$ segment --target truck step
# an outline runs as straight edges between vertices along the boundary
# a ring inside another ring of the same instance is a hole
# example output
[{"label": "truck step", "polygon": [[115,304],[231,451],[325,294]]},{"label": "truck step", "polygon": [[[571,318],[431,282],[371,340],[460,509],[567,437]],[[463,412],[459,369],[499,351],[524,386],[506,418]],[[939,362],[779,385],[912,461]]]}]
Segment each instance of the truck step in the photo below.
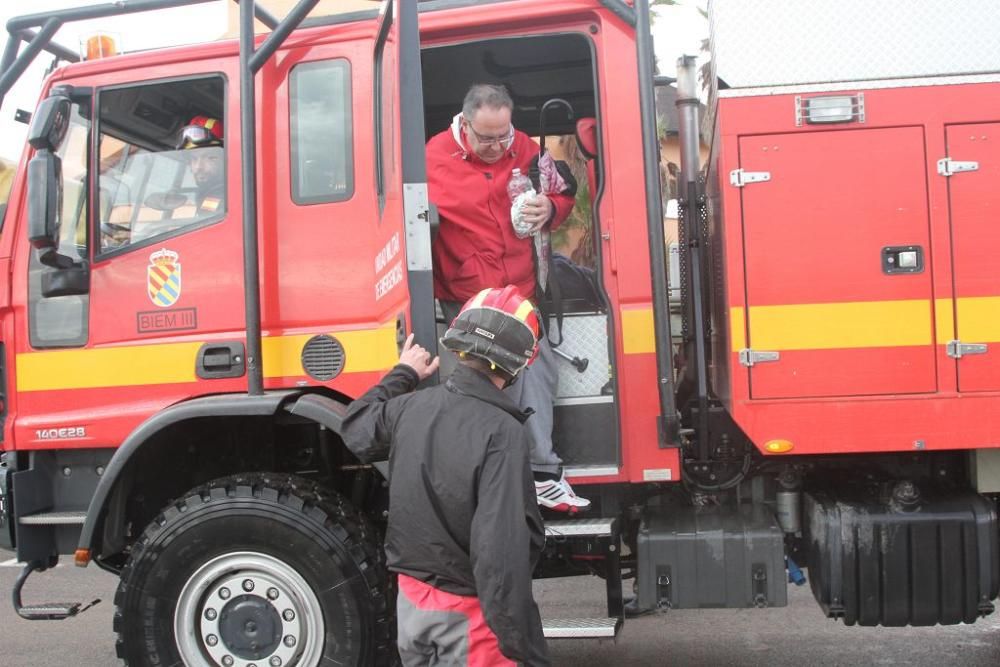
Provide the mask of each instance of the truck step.
[{"label": "truck step", "polygon": [[580,618],[576,619],[543,619],[543,628],[544,636],[551,639],[560,638],[602,638],[607,639],[616,637],[622,626],[622,621],[618,618]]},{"label": "truck step", "polygon": [[612,537],[615,528],[616,518],[595,518],[591,519],[559,520],[545,522],[545,532],[547,537],[564,537],[568,538],[585,537]]},{"label": "truck step", "polygon": [[55,559],[51,559],[49,563],[35,562],[27,562],[16,580],[12,595],[13,606],[16,612],[20,617],[29,620],[61,620],[73,617],[99,603],[101,599],[96,599],[85,606],[81,603],[54,602],[31,605],[22,604],[22,592],[24,585],[28,578],[33,572],[46,570],[55,565]]},{"label": "truck step", "polygon": [[81,525],[85,522],[87,511],[56,511],[54,512],[43,512],[21,517],[19,523],[23,525]]},{"label": "truck step", "polygon": [[81,609],[81,603],[56,602],[37,605],[31,605],[21,606],[17,611],[18,615],[27,620],[60,620],[77,615]]}]

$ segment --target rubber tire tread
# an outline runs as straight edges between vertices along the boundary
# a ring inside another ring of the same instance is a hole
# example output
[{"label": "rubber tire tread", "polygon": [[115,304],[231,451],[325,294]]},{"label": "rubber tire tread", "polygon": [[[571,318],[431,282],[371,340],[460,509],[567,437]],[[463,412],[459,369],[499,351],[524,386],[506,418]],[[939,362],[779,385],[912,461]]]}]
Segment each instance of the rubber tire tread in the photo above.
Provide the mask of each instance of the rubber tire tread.
[{"label": "rubber tire tread", "polygon": [[[367,644],[372,646],[371,664],[378,667],[398,665],[399,659],[395,644],[395,592],[386,567],[381,535],[353,505],[339,494],[328,490],[313,482],[293,475],[262,473],[246,473],[219,478],[189,491],[184,498],[174,501],[152,520],[138,540],[132,545],[129,557],[121,573],[114,599],[115,609],[113,628],[116,635],[116,653],[127,667],[168,666],[161,660],[135,657],[146,653],[142,641],[130,643],[125,634],[126,606],[133,588],[142,589],[141,582],[135,580],[137,566],[150,556],[151,547],[156,546],[158,538],[187,519],[191,510],[232,499],[265,498],[296,511],[309,522],[316,522],[341,544],[342,551],[361,574],[369,595],[373,620],[372,636]],[[179,660],[174,664],[180,667],[184,664]]]}]

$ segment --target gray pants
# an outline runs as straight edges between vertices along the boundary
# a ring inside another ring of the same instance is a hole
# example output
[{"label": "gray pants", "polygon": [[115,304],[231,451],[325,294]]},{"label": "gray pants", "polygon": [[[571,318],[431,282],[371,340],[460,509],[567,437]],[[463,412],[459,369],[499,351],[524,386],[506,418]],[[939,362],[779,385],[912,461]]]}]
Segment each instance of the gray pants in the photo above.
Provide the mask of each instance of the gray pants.
[{"label": "gray pants", "polygon": [[[562,461],[554,452],[552,439],[553,419],[553,402],[558,392],[558,375],[555,356],[545,336],[539,343],[539,353],[534,362],[520,373],[518,379],[504,391],[521,409],[532,408],[534,413],[525,424],[531,444],[531,466],[534,471],[558,474]],[[441,301],[440,305],[446,322],[450,323],[458,314],[463,304],[456,302]],[[445,364],[443,359],[442,377],[451,371],[455,365]]]},{"label": "gray pants", "polygon": [[398,651],[404,667],[514,667],[515,663],[504,656],[500,650],[498,639],[486,622],[478,599],[451,594],[400,574],[400,588],[397,600]]},{"label": "gray pants", "polygon": [[397,600],[398,648],[403,667],[467,667],[469,657],[468,618],[464,614],[454,611],[417,609],[404,593],[399,593]]}]

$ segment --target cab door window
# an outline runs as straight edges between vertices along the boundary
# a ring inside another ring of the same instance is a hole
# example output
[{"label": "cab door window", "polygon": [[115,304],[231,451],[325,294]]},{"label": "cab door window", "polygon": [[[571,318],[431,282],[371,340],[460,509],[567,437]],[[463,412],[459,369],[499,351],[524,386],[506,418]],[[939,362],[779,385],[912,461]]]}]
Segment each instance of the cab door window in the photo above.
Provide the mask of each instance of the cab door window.
[{"label": "cab door window", "polygon": [[99,167],[98,192],[98,254],[105,254],[148,245],[191,229],[222,220],[226,211],[226,180],[225,137],[223,116],[224,82],[223,77],[213,76],[196,79],[101,90],[98,97]]},{"label": "cab door window", "polygon": [[302,63],[292,69],[290,77],[290,106],[292,198],[295,203],[301,205],[343,201],[352,197],[354,186],[353,177],[352,112],[350,63],[344,59]]}]

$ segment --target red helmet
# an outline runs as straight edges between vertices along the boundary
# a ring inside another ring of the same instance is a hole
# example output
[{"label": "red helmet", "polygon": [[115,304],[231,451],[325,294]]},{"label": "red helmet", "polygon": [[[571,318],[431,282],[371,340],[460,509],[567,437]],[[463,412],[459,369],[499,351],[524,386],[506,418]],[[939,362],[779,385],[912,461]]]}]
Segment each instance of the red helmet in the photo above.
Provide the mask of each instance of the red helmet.
[{"label": "red helmet", "polygon": [[467,301],[442,338],[442,343],[446,348],[462,355],[467,354],[484,359],[494,368],[498,367],[513,377],[534,360],[538,350],[539,322],[537,311],[530,301],[522,297],[515,286],[509,285],[502,289],[496,288],[483,290]]},{"label": "red helmet", "polygon": [[213,117],[198,115],[191,119],[187,126],[181,129],[177,143],[177,149],[187,149],[208,146],[221,146],[224,138],[224,127],[222,121]]}]

